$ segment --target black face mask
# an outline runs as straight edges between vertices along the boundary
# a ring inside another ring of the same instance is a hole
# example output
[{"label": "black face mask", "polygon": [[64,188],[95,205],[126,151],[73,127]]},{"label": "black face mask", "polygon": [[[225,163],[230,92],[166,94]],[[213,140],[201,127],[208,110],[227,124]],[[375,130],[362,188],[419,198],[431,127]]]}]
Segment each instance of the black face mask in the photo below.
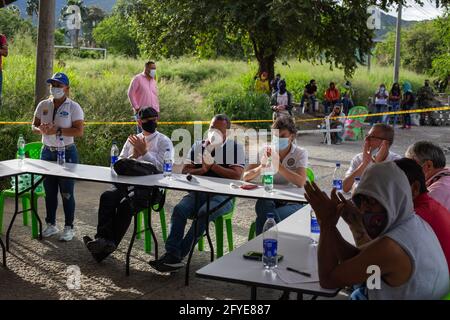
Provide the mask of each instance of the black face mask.
[{"label": "black face mask", "polygon": [[279,91],[282,95],[283,94],[286,92],[286,86],[282,84],[280,85],[279,86]]},{"label": "black face mask", "polygon": [[142,129],[147,132],[152,134],[153,133],[155,132],[157,125],[156,121],[152,120],[150,120],[146,122],[141,124]]}]

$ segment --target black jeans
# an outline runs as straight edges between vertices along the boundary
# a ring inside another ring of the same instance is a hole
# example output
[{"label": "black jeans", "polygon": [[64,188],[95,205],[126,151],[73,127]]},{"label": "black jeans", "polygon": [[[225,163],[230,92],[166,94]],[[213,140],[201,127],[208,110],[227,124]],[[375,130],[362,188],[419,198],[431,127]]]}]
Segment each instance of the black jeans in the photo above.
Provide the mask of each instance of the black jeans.
[{"label": "black jeans", "polygon": [[131,208],[129,201],[124,196],[123,192],[114,187],[113,189],[106,191],[101,194],[98,215],[98,222],[96,238],[103,238],[114,242],[116,246],[118,246],[126,233],[133,217],[133,211],[137,212],[145,208]]}]

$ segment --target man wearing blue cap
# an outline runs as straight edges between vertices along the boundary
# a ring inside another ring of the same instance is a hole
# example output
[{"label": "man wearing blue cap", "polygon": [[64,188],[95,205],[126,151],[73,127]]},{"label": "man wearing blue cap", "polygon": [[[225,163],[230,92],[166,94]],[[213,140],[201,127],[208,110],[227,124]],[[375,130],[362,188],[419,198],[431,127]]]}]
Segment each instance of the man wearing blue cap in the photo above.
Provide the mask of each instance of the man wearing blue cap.
[{"label": "man wearing blue cap", "polygon": [[[57,142],[62,138],[65,148],[65,161],[69,163],[78,163],[78,155],[76,147],[74,143],[74,137],[82,137],[84,129],[84,113],[80,105],[69,98],[69,80],[66,74],[58,72],[46,81],[51,85],[50,89],[51,95],[48,99],[41,101],[38,105],[34,114],[32,129],[34,133],[42,135],[42,139],[43,147],[41,153],[41,159],[48,161],[57,161]],[[56,177],[47,177],[44,181],[46,209],[47,213],[46,220],[47,226],[42,233],[42,237],[49,237],[60,232],[56,226],[56,212],[58,204],[58,190],[60,191],[62,198],[65,216],[65,225],[64,230],[60,236],[60,241],[71,241],[74,235],[73,225],[75,210],[74,185],[74,180]]]}]

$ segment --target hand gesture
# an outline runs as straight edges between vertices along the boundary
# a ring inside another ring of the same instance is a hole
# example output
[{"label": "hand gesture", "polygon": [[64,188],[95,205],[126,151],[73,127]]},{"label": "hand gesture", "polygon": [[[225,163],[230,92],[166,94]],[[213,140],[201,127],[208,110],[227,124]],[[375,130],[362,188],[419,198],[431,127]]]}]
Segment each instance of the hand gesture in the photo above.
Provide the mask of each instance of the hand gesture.
[{"label": "hand gesture", "polygon": [[[314,182],[307,182],[305,186],[305,197],[315,212],[317,216],[319,222],[321,226],[336,226],[339,216],[337,208],[338,204],[334,196],[331,200],[326,193],[322,191]],[[334,189],[334,194],[337,192]]]},{"label": "hand gesture", "polygon": [[145,137],[139,137],[136,135],[130,135],[128,139],[133,147],[133,155],[135,155],[137,157],[144,156],[147,152],[147,145],[145,139]]},{"label": "hand gesture", "polygon": [[367,165],[373,161],[372,157],[371,156],[371,151],[370,144],[368,139],[366,139],[364,143],[363,150],[363,162],[366,166]]}]

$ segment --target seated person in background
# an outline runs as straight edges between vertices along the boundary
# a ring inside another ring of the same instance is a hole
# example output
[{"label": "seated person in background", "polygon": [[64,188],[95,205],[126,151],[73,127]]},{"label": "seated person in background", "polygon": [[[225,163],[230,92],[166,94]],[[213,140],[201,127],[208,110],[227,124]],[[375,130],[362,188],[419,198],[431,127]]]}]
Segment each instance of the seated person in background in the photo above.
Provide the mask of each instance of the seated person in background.
[{"label": "seated person in background", "polygon": [[370,130],[364,141],[363,152],[356,155],[352,160],[350,164],[350,167],[346,173],[343,183],[343,192],[349,192],[353,185],[355,177],[362,177],[366,169],[374,163],[378,163],[391,161],[402,158],[389,150],[394,141],[394,131],[391,126],[384,124],[375,124]]},{"label": "seated person in background", "polygon": [[429,192],[429,196],[433,198],[450,211],[450,168],[445,167],[446,165],[446,158],[443,150],[437,145],[431,142],[425,141],[419,141],[410,146],[407,150],[405,154],[406,157],[414,160],[421,166],[425,176],[426,182],[426,186]]},{"label": "seated person in background", "polygon": [[278,85],[279,89],[276,93],[272,95],[271,102],[273,113],[273,120],[275,121],[278,117],[283,116],[287,116],[289,117],[293,115],[291,111],[293,107],[292,102],[292,94],[286,90],[286,83],[284,79],[279,81]]},{"label": "seated person in background", "polygon": [[315,108],[315,100],[316,102],[317,87],[316,82],[313,78],[305,87],[303,95],[301,99],[301,103],[300,107],[303,111],[305,100],[309,100],[310,102],[310,106],[311,110],[308,111],[312,112],[316,111]]},{"label": "seated person in background", "polygon": [[255,91],[259,93],[270,94],[270,87],[268,77],[268,73],[264,71],[260,73],[259,78],[258,76],[255,82]]},{"label": "seated person in background", "polygon": [[278,72],[275,77],[271,82],[270,85],[271,83],[272,95],[276,93],[279,89],[278,84],[279,86],[279,81],[281,80],[281,76]]},{"label": "seated person in background", "polygon": [[[292,184],[298,187],[303,187],[307,178],[306,171],[308,160],[308,154],[306,150],[300,147],[295,144],[297,130],[292,119],[287,117],[281,117],[276,120],[272,126],[272,129],[278,129],[278,136],[274,135],[272,139],[272,143],[276,150],[263,150],[260,163],[249,165],[244,174],[243,180],[250,181],[259,177],[262,175],[267,164],[268,157],[272,157],[272,165],[275,169],[276,173],[274,176],[274,184]],[[277,223],[283,220],[300,209],[303,205],[295,203],[290,203],[283,201],[264,199],[258,199],[255,208],[257,216],[256,223],[256,235],[261,233],[267,217],[267,213],[274,213]]]},{"label": "seated person in background", "polygon": [[[192,147],[187,162],[183,168],[182,173],[187,174],[240,180],[244,170],[245,160],[244,147],[235,141],[227,139],[227,131],[232,125],[227,115],[219,114],[212,119],[208,134],[208,139],[204,141],[197,141]],[[160,272],[173,272],[185,266],[182,259],[189,254],[191,248],[204,234],[206,226],[205,217],[207,206],[207,194],[203,193],[189,192],[174,208],[172,214],[169,235],[165,244],[166,253],[157,260],[149,262],[150,266]],[[232,207],[231,199],[209,217],[209,221],[213,221],[222,215],[230,211]],[[226,201],[230,197],[223,195],[210,195],[210,210]],[[185,235],[184,232],[188,219],[192,219],[197,216],[197,232],[196,234],[193,223]],[[198,196],[198,211],[195,206],[196,200]]]},{"label": "seated person in background", "polygon": [[[340,132],[332,132],[330,133],[331,139],[331,143],[334,144],[341,144],[343,139],[342,139],[345,120],[346,115],[341,111],[341,106],[337,103],[333,108],[332,112],[327,116],[330,118],[330,129],[337,129],[339,128],[343,130]],[[332,119],[335,117],[339,117],[341,118]],[[325,123],[324,128],[326,128],[326,124]]]},{"label": "seated person in background", "polygon": [[415,212],[424,220],[429,224],[435,233],[440,243],[446,258],[448,264],[450,269],[450,212],[438,202],[429,196],[425,181],[425,177],[421,168],[413,159],[402,158],[402,159],[394,161],[406,175],[411,186]]},{"label": "seated person in background", "polygon": [[336,104],[340,102],[340,93],[338,89],[336,87],[334,82],[330,82],[330,84],[329,88],[325,91],[324,113],[327,114],[329,113],[330,107],[332,107]]},{"label": "seated person in background", "polygon": [[[414,213],[411,190],[407,177],[394,162],[376,164],[367,169],[352,198],[355,206],[341,195],[337,196],[335,189],[332,193],[331,199],[314,184],[307,183],[305,187],[306,192],[305,197],[316,213],[320,226],[320,236],[318,250],[318,265],[320,285],[324,288],[337,288],[365,284],[370,278],[374,274],[368,273],[368,266],[377,266],[381,277],[380,286],[374,289],[368,286],[357,291],[370,300],[421,299],[440,299],[449,291],[449,270],[442,248],[430,225]],[[365,230],[371,241],[358,248],[345,241],[336,226],[340,216],[345,217],[349,211],[359,215]]]},{"label": "seated person in background", "polygon": [[[83,241],[97,262],[100,262],[110,254],[115,251],[127,231],[133,217],[129,203],[123,195],[123,191],[113,187],[113,189],[106,191],[101,195],[98,213],[98,220],[97,233],[94,240],[87,236],[83,237]],[[153,108],[139,110],[137,124],[142,128],[143,132],[139,134],[130,136],[123,147],[119,158],[131,158],[140,161],[146,161],[152,163],[158,170],[162,172],[164,155],[167,149],[173,150],[173,146],[171,140],[166,136],[156,131],[158,114]],[[145,208],[134,208],[138,211]]]}]

